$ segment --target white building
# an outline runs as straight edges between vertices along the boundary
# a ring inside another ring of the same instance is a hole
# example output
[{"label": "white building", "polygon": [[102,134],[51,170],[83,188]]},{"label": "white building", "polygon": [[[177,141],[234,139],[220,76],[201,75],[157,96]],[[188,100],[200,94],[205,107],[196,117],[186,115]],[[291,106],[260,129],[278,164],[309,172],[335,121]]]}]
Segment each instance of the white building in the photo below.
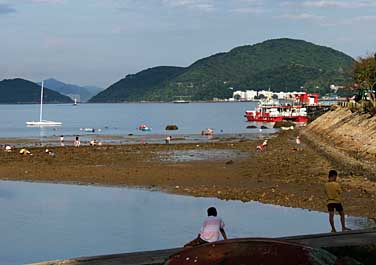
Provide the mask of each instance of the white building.
[{"label": "white building", "polygon": [[233,92],[233,98],[237,100],[244,101],[253,100],[254,98],[257,94],[257,92],[252,90],[247,90],[245,91],[237,91]]},{"label": "white building", "polygon": [[253,100],[258,96],[262,95],[267,98],[271,98],[276,97],[281,100],[284,99],[288,99],[295,98],[295,96],[294,95],[307,93],[305,92],[275,92],[267,90],[256,91],[254,90],[248,90],[244,91],[237,91],[233,92],[233,97],[228,100],[231,101],[235,101],[237,100],[242,101],[246,101]]}]

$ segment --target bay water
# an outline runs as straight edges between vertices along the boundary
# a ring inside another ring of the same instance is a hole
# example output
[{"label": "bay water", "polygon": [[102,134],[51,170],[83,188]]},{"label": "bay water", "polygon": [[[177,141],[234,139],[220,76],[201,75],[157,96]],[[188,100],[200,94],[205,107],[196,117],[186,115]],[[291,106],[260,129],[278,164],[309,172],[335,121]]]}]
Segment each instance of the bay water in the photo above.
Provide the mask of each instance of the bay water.
[{"label": "bay water", "polygon": [[[80,104],[76,106],[69,104],[44,104],[43,109],[43,119],[62,122],[62,126],[56,127],[34,128],[26,127],[25,122],[39,120],[39,104],[21,105],[0,105],[0,114],[2,118],[0,125],[0,138],[21,138],[46,137],[56,135],[82,135],[86,133],[84,129],[94,129],[96,134],[122,136],[130,134],[200,134],[203,129],[210,128],[214,129],[215,133],[227,134],[246,133],[257,133],[259,130],[250,130],[246,128],[249,124],[244,116],[245,110],[254,109],[256,103],[252,102],[244,103],[194,103],[184,104],[162,103],[135,103],[113,104]],[[136,129],[143,123],[152,129],[150,133],[145,133]],[[179,130],[166,132],[165,127],[170,124],[178,125]]]},{"label": "bay water", "polygon": [[[226,224],[225,229],[229,237],[275,237],[324,232],[330,231],[327,214],[318,212],[263,204],[256,202],[225,201],[213,198],[200,198],[167,194],[156,191],[118,187],[105,187],[21,182],[0,181],[0,265],[11,265],[67,258],[179,247],[197,236],[208,207],[215,206]],[[368,226],[368,219],[359,217],[348,217],[349,228],[364,228]],[[336,221],[339,228],[338,217]]]}]

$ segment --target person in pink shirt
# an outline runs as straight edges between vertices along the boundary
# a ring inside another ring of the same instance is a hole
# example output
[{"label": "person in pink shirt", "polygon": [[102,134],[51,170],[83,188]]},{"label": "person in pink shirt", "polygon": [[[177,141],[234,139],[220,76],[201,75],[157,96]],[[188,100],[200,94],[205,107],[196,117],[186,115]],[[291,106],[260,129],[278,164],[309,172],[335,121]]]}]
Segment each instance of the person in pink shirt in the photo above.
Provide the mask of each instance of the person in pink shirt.
[{"label": "person in pink shirt", "polygon": [[208,217],[205,219],[201,227],[200,232],[197,237],[197,238],[190,242],[185,245],[184,247],[192,247],[207,243],[211,243],[219,240],[221,234],[223,238],[223,239],[227,241],[227,236],[224,229],[225,224],[224,223],[220,217],[217,217],[217,212],[216,208],[212,207],[211,207],[207,209],[207,211]]},{"label": "person in pink shirt", "polygon": [[298,146],[302,143],[301,142],[299,134],[296,138],[296,143]]}]

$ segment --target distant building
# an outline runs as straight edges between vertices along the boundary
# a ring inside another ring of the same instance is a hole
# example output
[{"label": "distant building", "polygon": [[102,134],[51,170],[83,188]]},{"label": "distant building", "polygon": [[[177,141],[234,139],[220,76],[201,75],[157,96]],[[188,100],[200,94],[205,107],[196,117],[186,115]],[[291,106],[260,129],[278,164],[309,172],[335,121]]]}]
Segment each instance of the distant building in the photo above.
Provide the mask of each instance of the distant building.
[{"label": "distant building", "polygon": [[258,92],[253,90],[247,90],[245,91],[237,91],[233,92],[233,99],[235,100],[242,101],[246,101],[253,100],[258,94]]},{"label": "distant building", "polygon": [[258,91],[254,90],[248,90],[244,91],[237,91],[233,92],[233,97],[227,100],[232,101],[248,101],[256,99],[262,95],[266,98],[276,98],[280,100],[287,99],[292,99],[296,97],[296,95],[302,95],[307,93],[305,92],[295,92],[297,91],[289,92],[275,92],[267,90],[262,90]]}]

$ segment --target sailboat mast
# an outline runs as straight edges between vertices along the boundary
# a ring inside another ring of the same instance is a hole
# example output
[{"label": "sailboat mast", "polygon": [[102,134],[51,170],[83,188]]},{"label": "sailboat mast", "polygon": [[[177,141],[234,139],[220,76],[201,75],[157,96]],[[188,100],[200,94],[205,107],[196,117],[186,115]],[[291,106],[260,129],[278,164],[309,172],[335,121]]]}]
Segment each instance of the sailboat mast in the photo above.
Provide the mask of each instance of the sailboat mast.
[{"label": "sailboat mast", "polygon": [[43,94],[44,86],[44,82],[42,79],[41,89],[41,93],[40,108],[40,123],[42,120],[43,104]]}]

